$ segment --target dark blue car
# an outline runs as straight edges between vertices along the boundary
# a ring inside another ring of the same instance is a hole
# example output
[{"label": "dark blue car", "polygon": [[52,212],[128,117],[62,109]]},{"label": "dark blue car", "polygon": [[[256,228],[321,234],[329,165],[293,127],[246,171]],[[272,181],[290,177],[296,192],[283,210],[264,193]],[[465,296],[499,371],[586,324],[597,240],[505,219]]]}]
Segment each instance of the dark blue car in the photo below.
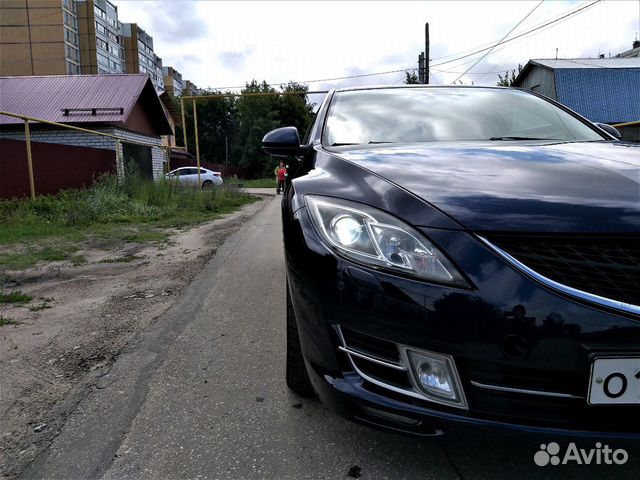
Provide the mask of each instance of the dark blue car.
[{"label": "dark blue car", "polygon": [[287,275],[287,384],[300,395],[315,392],[321,400],[349,418],[365,424],[426,435],[438,434],[455,422],[590,435],[640,436],[640,145],[618,141],[607,126],[597,126],[551,100],[522,90],[484,87],[419,87],[341,89],[328,93],[302,146],[293,126],[267,133],[262,144],[270,155],[290,156],[291,181],[281,204]]}]

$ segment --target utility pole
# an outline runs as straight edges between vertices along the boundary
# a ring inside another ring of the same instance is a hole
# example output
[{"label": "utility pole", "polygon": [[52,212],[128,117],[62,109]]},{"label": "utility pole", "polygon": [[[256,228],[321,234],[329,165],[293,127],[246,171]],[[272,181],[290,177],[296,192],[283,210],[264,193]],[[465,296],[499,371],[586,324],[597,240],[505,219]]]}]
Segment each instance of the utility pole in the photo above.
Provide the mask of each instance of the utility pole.
[{"label": "utility pole", "polygon": [[420,53],[418,59],[418,82],[421,84],[429,84],[429,23],[425,23],[425,51]]},{"label": "utility pole", "polygon": [[428,21],[425,25],[425,51],[423,60],[424,64],[424,84],[429,84],[429,61],[430,55],[429,48],[430,50],[429,29],[429,24]]},{"label": "utility pole", "polygon": [[419,55],[418,60],[418,82],[421,84],[425,83],[424,80],[424,54],[422,51]]}]

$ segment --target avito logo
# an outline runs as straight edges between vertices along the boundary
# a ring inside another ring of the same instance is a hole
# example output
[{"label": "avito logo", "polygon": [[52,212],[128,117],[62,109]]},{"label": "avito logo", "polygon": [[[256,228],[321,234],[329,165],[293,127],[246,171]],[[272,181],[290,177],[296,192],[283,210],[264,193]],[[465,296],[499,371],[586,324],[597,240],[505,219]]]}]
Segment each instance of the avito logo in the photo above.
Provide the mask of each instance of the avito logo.
[{"label": "avito logo", "polygon": [[613,465],[611,464],[622,465],[628,461],[628,453],[623,449],[613,449],[606,445],[603,446],[600,442],[595,443],[595,448],[589,449],[579,449],[574,442],[570,443],[562,456],[559,443],[553,442],[549,443],[540,445],[540,449],[534,456],[534,462],[539,466],[543,467],[547,465],[565,465],[572,462],[577,464],[584,465],[596,464],[597,465]]}]

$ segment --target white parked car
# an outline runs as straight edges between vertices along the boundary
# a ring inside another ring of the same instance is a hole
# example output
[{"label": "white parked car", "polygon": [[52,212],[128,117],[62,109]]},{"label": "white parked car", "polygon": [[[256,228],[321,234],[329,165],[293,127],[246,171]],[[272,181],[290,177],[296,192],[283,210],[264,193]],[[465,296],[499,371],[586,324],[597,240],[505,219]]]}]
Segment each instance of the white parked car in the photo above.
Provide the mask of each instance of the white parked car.
[{"label": "white parked car", "polygon": [[[166,174],[166,178],[169,180],[177,180],[180,184],[189,185],[194,187],[198,185],[198,169],[195,167],[181,167]],[[213,171],[204,168],[200,168],[200,185],[203,189],[215,186],[219,186],[223,184],[223,179],[220,172]]]}]

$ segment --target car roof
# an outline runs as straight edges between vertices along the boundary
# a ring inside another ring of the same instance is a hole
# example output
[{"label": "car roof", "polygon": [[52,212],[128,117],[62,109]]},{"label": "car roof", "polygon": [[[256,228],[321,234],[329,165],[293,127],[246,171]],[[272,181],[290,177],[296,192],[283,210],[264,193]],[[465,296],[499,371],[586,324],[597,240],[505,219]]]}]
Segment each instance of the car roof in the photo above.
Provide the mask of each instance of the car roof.
[{"label": "car roof", "polygon": [[519,90],[521,89],[510,87],[493,86],[487,85],[488,86],[474,85],[441,85],[419,84],[412,84],[410,85],[377,85],[360,86],[337,88],[333,92],[359,91],[364,90],[395,89],[413,89],[418,88],[441,89],[484,89],[507,90]]}]

